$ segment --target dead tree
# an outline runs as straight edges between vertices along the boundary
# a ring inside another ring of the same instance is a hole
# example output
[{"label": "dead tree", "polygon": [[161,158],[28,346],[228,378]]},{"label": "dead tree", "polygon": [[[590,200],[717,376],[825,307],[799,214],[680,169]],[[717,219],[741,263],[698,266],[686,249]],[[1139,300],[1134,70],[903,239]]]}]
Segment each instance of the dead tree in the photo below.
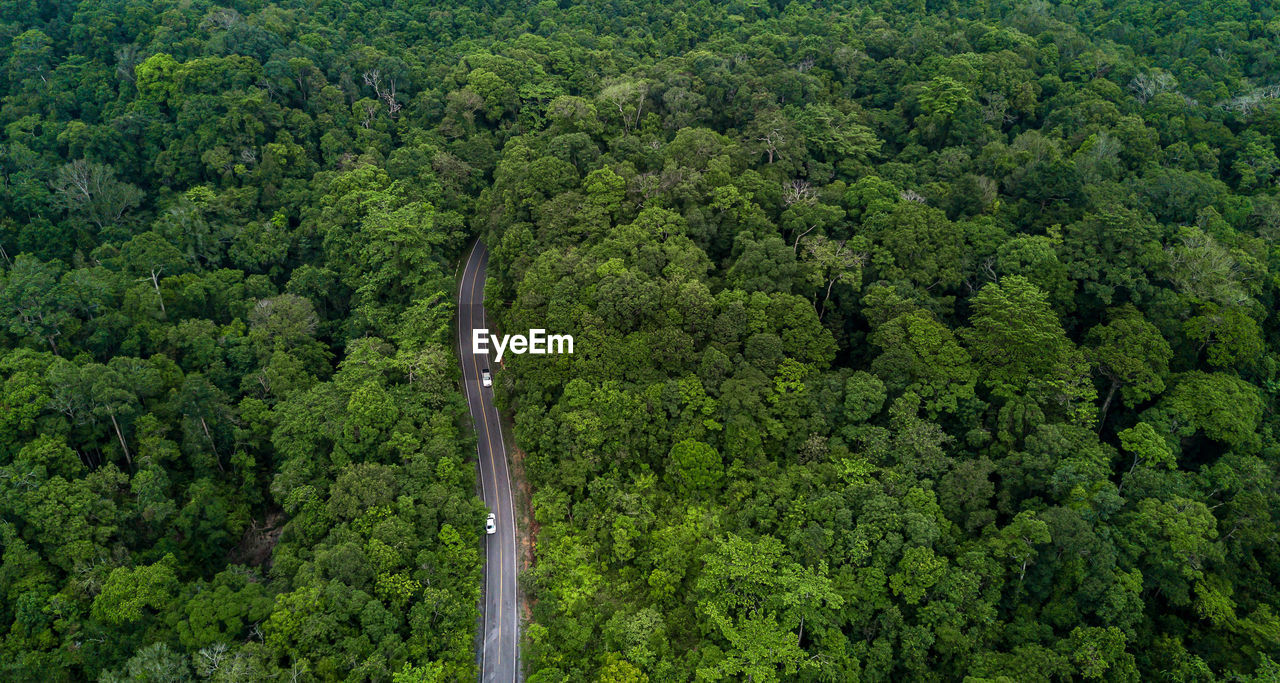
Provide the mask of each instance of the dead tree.
[{"label": "dead tree", "polygon": [[768,156],[768,163],[772,164],[774,160],[779,145],[784,142],[784,138],[777,129],[773,129],[767,134],[756,139],[763,143]]},{"label": "dead tree", "polygon": [[389,118],[395,119],[402,106],[396,99],[396,83],[394,77],[388,78],[386,87],[383,86],[380,70],[372,69],[364,72],[363,77],[365,84],[373,88],[376,98],[387,105]]}]

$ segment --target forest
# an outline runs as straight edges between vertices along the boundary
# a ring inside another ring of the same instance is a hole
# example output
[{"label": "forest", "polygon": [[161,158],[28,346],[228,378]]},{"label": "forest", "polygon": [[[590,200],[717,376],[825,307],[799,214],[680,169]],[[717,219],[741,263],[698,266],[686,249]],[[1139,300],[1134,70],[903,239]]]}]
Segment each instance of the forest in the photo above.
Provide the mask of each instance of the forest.
[{"label": "forest", "polygon": [[503,331],[546,330],[575,337],[574,354],[508,356],[493,378],[527,486],[521,659],[528,683],[683,681],[1280,681],[1280,146],[1280,5],[1262,0],[857,0],[596,0],[585,3],[490,0],[0,0],[0,659],[0,679],[18,681],[474,681],[485,519],[454,344],[456,265],[477,238],[492,252],[485,301]]}]

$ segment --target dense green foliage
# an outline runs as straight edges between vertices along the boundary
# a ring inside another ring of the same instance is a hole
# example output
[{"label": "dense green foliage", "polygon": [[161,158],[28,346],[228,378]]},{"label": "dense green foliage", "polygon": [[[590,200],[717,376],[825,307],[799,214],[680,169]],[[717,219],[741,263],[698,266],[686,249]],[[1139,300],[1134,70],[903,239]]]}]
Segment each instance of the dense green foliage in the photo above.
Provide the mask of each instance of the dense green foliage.
[{"label": "dense green foliage", "polygon": [[[511,358],[499,380],[528,458],[538,558],[525,580],[535,607],[525,646],[532,680],[961,680],[1201,680],[1274,671],[1280,643],[1276,398],[1280,340],[1274,318],[1280,262],[1277,186],[1280,105],[1253,90],[1276,82],[1280,19],[1263,6],[1126,2],[1113,9],[1041,5],[941,10],[790,5],[782,12],[744,4],[658,12],[602,25],[620,41],[590,43],[570,16],[535,15],[536,36],[511,37],[468,59],[468,85],[449,99],[475,101],[474,124],[507,137],[475,219],[495,255],[491,296],[508,330],[542,327],[578,336],[575,356]],[[604,71],[593,84],[579,84],[583,68]],[[556,93],[545,106],[520,91]]]},{"label": "dense green foliage", "polygon": [[0,3],[0,33],[7,57],[3,81],[0,312],[0,633],[0,679],[178,680],[195,676],[226,680],[388,680],[395,674],[451,680],[473,678],[483,507],[474,496],[473,448],[452,351],[453,263],[466,243],[462,218],[426,163],[437,148],[407,118],[367,121],[361,72],[379,66],[408,85],[403,63],[364,43],[362,26],[338,33],[295,9],[168,2]]},{"label": "dense green foliage", "polygon": [[1280,440],[1277,417],[1280,269],[1280,11],[1265,2],[962,3],[652,2],[569,3],[112,0],[88,3],[1,0],[0,159],[0,677],[164,680],[168,677],[447,680],[473,677],[480,518],[450,343],[452,265],[472,235],[492,249],[488,300],[507,332],[536,327],[576,336],[574,356],[509,356],[494,383],[525,452],[536,562],[522,578],[531,610],[522,655],[530,681],[824,680],[1275,680],[1280,670]]}]

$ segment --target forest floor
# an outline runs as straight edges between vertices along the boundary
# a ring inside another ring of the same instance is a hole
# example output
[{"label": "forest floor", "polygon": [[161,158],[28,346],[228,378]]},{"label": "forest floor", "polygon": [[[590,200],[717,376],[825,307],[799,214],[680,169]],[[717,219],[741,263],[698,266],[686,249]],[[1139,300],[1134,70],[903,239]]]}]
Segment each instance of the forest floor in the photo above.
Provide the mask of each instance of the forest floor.
[{"label": "forest floor", "polygon": [[[525,452],[517,446],[510,446],[510,468],[514,500],[513,504],[518,516],[516,528],[519,565],[519,573],[522,574],[533,567],[535,560],[535,551],[539,527],[534,517],[531,502],[532,490],[524,471]],[[532,604],[527,594],[522,591],[520,603],[526,623],[532,619]],[[513,430],[510,416],[501,412],[502,418],[502,428],[509,443],[514,443]]]},{"label": "forest floor", "polygon": [[229,554],[229,560],[234,563],[241,563],[257,567],[269,568],[272,552],[283,530],[284,515],[282,510],[274,509],[267,512],[262,523],[255,519],[251,520],[250,526],[245,531],[240,542]]}]

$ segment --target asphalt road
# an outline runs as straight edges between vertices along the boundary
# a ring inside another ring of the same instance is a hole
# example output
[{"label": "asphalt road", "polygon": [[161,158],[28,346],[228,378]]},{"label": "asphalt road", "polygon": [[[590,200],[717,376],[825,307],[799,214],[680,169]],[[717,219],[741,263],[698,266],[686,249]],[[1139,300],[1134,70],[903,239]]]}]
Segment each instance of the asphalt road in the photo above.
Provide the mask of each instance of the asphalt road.
[{"label": "asphalt road", "polygon": [[481,386],[481,368],[496,368],[487,356],[472,354],[472,329],[488,327],[483,302],[488,253],[483,244],[477,242],[469,255],[462,272],[458,302],[459,357],[462,369],[464,389],[477,436],[478,465],[483,499],[490,511],[496,514],[497,532],[485,537],[486,552],[480,680],[487,683],[514,683],[519,671],[515,526],[510,479],[498,412],[494,407],[492,389]]}]

